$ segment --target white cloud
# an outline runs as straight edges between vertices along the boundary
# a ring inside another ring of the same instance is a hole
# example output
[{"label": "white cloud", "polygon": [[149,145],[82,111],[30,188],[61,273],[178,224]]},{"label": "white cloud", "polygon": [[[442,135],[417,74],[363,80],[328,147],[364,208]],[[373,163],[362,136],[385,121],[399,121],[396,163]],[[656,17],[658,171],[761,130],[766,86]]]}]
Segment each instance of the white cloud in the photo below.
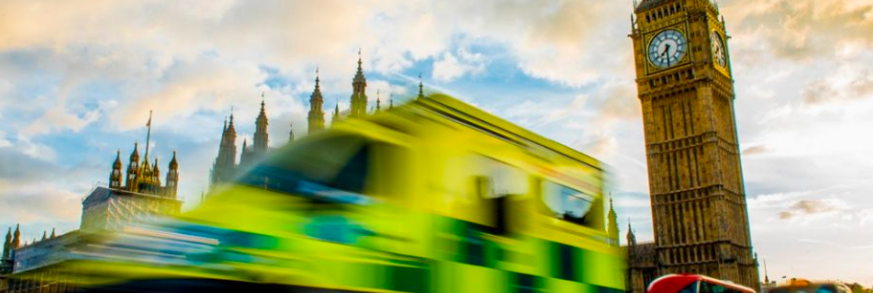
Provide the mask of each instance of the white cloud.
[{"label": "white cloud", "polygon": [[449,82],[469,74],[477,74],[483,72],[485,69],[485,59],[483,55],[478,53],[472,53],[464,49],[460,49],[457,53],[457,57],[449,52],[444,53],[441,59],[434,62],[432,74],[433,78],[442,82]]}]

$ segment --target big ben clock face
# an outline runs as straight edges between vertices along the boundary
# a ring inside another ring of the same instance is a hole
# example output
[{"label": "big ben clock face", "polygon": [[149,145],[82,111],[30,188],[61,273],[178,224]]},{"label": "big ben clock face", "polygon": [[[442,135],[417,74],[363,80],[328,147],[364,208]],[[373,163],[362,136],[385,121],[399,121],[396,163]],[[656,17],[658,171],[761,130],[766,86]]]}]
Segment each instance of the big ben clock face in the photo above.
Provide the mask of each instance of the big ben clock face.
[{"label": "big ben clock face", "polygon": [[711,45],[712,49],[713,59],[716,65],[722,68],[726,68],[727,63],[726,52],[724,48],[724,43],[719,33],[714,30],[711,34]]},{"label": "big ben clock face", "polygon": [[674,66],[680,62],[686,53],[687,47],[687,42],[684,36],[678,30],[668,29],[657,34],[650,42],[648,50],[648,57],[652,64],[659,68],[668,68]]}]

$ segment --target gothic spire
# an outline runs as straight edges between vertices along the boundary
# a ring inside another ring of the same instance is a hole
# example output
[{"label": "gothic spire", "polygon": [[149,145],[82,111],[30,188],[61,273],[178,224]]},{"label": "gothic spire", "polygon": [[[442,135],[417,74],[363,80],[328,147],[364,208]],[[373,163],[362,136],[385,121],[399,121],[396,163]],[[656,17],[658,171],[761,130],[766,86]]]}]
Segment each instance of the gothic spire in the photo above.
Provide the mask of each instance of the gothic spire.
[{"label": "gothic spire", "polygon": [[614,209],[613,201],[610,195],[610,208],[608,214],[608,236],[615,246],[618,246],[618,242],[620,232],[618,230],[617,215]]},{"label": "gothic spire", "polygon": [[220,141],[218,154],[213,165],[211,183],[213,185],[227,181],[233,176],[234,170],[236,167],[236,151],[237,151],[235,142],[236,138],[236,134],[233,123],[233,109],[231,106],[231,111],[229,119],[225,118],[225,126],[222,132],[222,136]]},{"label": "gothic spire", "polygon": [[55,228],[52,228],[52,232],[51,233],[50,238],[54,238],[56,237],[56,233]]},{"label": "gothic spire", "polygon": [[16,224],[16,228],[13,235],[12,245],[12,249],[16,249],[20,247],[21,241],[20,237],[21,235],[20,228],[20,224]]},{"label": "gothic spire", "polygon": [[380,102],[380,98],[379,89],[377,89],[377,93],[376,106],[376,112],[380,112],[381,111]]},{"label": "gothic spire", "polygon": [[420,99],[424,98],[423,90],[423,86],[422,75],[420,72],[419,77],[419,90],[418,97],[416,98]]},{"label": "gothic spire", "polygon": [[127,190],[136,191],[141,172],[139,164],[138,143],[139,142],[135,142],[134,149],[130,157],[130,161],[128,165],[125,184]]},{"label": "gothic spire", "polygon": [[393,93],[392,93],[390,94],[389,95],[389,109],[393,109]]},{"label": "gothic spire", "polygon": [[120,149],[118,149],[116,159],[113,164],[113,168],[117,169],[121,169],[122,167],[122,163],[120,159]]},{"label": "gothic spire", "polygon": [[264,93],[262,93],[262,98],[260,112],[256,120],[256,130],[253,139],[254,153],[256,157],[267,152],[268,145],[269,141],[269,136],[267,128],[268,126],[268,119],[266,115],[265,110]]},{"label": "gothic spire", "polygon": [[9,227],[5,239],[4,245],[3,247],[2,258],[0,258],[0,261],[4,260],[9,259],[12,246],[12,232],[11,227]]},{"label": "gothic spire", "polygon": [[160,172],[158,162],[158,158],[156,157],[154,161],[154,163],[152,171],[153,180],[159,187],[160,183],[160,177],[159,179]]},{"label": "gothic spire", "polygon": [[173,156],[169,164],[169,169],[172,170],[178,170],[178,163],[176,157],[176,152],[174,149],[173,154]]},{"label": "gothic spire", "polygon": [[308,114],[308,133],[312,133],[324,129],[325,122],[323,109],[323,97],[320,88],[319,69],[316,67],[315,87],[311,95],[310,100],[310,110]]},{"label": "gothic spire", "polygon": [[178,170],[178,163],[176,157],[176,150],[173,151],[173,156],[169,164],[169,169],[166,178],[166,183],[165,192],[166,194],[175,198],[177,191],[179,177]]},{"label": "gothic spire", "polygon": [[339,106],[338,100],[335,106],[335,111],[334,111],[332,119],[332,123],[336,123],[337,122],[341,119],[338,104]]},{"label": "gothic spire", "polygon": [[130,162],[138,162],[139,160],[138,146],[138,142],[135,142],[135,146],[133,151],[130,156]]},{"label": "gothic spire", "polygon": [[233,107],[231,107],[230,114],[229,118],[228,131],[232,131],[235,132],[235,130],[233,124],[233,117],[234,119],[233,112]]},{"label": "gothic spire", "polygon": [[295,137],[295,135],[293,129],[293,123],[291,123],[289,129],[290,127],[289,134],[289,143],[293,141]]},{"label": "gothic spire", "polygon": [[120,150],[121,149],[117,150],[117,155],[115,160],[110,174],[109,187],[112,188],[120,188],[122,179],[122,163],[120,159]]},{"label": "gothic spire", "polygon": [[362,69],[362,61],[361,52],[360,48],[358,54],[359,54],[357,71],[352,83],[353,87],[353,93],[351,97],[350,117],[362,117],[366,115],[368,101],[366,94],[366,81]]}]

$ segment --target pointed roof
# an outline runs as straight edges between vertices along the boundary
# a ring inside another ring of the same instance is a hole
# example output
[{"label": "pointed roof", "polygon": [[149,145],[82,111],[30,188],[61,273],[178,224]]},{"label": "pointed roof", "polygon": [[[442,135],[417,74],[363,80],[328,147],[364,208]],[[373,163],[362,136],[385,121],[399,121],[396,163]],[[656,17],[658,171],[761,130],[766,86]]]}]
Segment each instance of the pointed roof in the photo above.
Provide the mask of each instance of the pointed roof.
[{"label": "pointed roof", "polygon": [[359,47],[359,51],[358,53],[359,57],[357,63],[358,64],[356,74],[353,80],[353,84],[365,84],[366,80],[363,73],[362,66],[362,59],[361,50]]},{"label": "pointed roof", "polygon": [[117,155],[115,160],[113,164],[113,169],[121,169],[122,167],[122,163],[120,159],[120,149],[117,150]]},{"label": "pointed roof", "polygon": [[262,100],[260,104],[261,105],[260,109],[260,113],[256,119],[256,124],[260,124],[262,123],[267,124],[267,117],[265,111],[265,106],[264,93],[262,93]]},{"label": "pointed roof", "polygon": [[158,158],[156,157],[154,161],[154,163],[152,171],[155,175],[159,175],[160,171],[159,172],[158,162]]},{"label": "pointed roof", "polygon": [[244,138],[244,141],[242,145],[241,153],[245,154],[246,153],[247,145],[247,138]]},{"label": "pointed roof", "polygon": [[20,238],[21,234],[20,229],[20,224],[16,224],[16,228],[13,235],[12,246],[12,248],[18,248],[20,245]]},{"label": "pointed roof", "polygon": [[178,163],[176,157],[176,152],[175,149],[173,152],[173,156],[169,164],[169,169],[172,170],[177,170],[178,168]]},{"label": "pointed roof", "polygon": [[232,132],[235,133],[235,131],[233,121],[234,116],[233,115],[233,109],[231,106],[231,112],[229,117],[229,121],[228,125],[227,130]]},{"label": "pointed roof", "polygon": [[613,202],[613,200],[614,199],[610,198],[610,208],[608,214],[609,217],[612,218],[616,217],[617,215],[614,209]]},{"label": "pointed roof", "polygon": [[135,161],[138,162],[140,157],[139,158],[138,147],[138,142],[135,142],[134,150],[133,151],[130,156],[130,161],[133,162]]},{"label": "pointed roof", "polygon": [[425,97],[423,93],[423,85],[422,76],[420,72],[419,77],[419,92],[417,98],[420,99]]},{"label": "pointed roof", "polygon": [[376,107],[376,112],[380,112],[381,111],[380,102],[380,92],[378,88],[377,90]]},{"label": "pointed roof", "polygon": [[310,102],[317,101],[322,101],[323,99],[322,92],[321,94],[320,87],[320,83],[319,70],[318,68],[316,69],[315,86],[313,92],[312,91]]}]

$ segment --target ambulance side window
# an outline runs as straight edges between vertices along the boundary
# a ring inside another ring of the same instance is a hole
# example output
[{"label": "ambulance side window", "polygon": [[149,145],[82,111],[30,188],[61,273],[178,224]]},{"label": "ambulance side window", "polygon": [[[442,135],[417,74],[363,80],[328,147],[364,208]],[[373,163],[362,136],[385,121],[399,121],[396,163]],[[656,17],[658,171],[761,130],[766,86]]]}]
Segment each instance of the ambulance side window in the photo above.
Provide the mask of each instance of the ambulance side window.
[{"label": "ambulance side window", "polygon": [[586,217],[591,209],[594,199],[592,196],[576,189],[546,179],[542,181],[542,199],[546,205],[551,211],[555,217],[570,222],[581,225],[587,225],[587,221]]}]

